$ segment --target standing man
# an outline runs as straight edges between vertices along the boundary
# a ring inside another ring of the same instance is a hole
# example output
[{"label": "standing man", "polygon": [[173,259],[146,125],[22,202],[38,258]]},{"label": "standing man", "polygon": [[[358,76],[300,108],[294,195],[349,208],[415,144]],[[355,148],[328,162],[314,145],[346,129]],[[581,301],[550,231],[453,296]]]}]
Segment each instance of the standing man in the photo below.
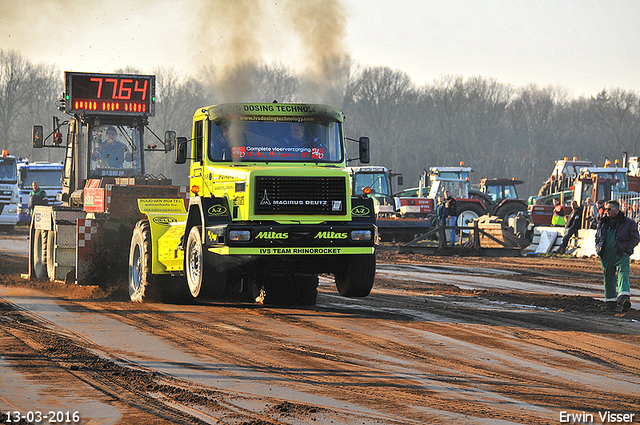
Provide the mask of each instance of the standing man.
[{"label": "standing man", "polygon": [[635,222],[621,214],[618,201],[612,200],[605,203],[604,216],[598,225],[595,238],[596,251],[601,261],[604,277],[605,303],[606,301],[605,311],[627,312],[630,308],[629,258],[635,247],[640,241],[640,236]]},{"label": "standing man", "polygon": [[32,189],[34,189],[30,192],[29,209],[30,214],[32,217],[35,206],[40,205],[47,205],[48,203],[46,192],[40,187],[37,181],[32,181]]},{"label": "standing man", "polygon": [[598,225],[604,216],[604,201],[599,199],[594,207],[594,222],[593,222],[591,227],[592,229],[596,229]]},{"label": "standing man", "polygon": [[558,198],[553,198],[553,203],[554,205],[552,219],[552,226],[565,226],[565,214],[563,206]]},{"label": "standing man", "polygon": [[[456,199],[452,197],[449,191],[444,191],[444,199],[445,211],[444,215],[446,218],[446,226],[455,226],[457,217],[456,212]],[[449,230],[450,234],[450,245],[454,246],[456,239],[456,232],[453,228]]]},{"label": "standing man", "polygon": [[570,214],[568,219],[565,224],[565,234],[562,240],[561,246],[558,251],[558,254],[564,254],[568,245],[569,241],[572,236],[576,235],[581,227],[582,222],[582,218],[583,208],[579,206],[576,200],[573,200],[571,204],[572,211]]},{"label": "standing man", "polygon": [[437,223],[439,227],[445,226],[445,210],[444,201],[442,196],[438,196],[437,198],[436,213]]},{"label": "standing man", "polygon": [[594,211],[596,210],[595,203],[591,197],[587,197],[585,201],[585,205],[583,207],[583,216],[585,223],[585,229],[590,229],[595,220],[595,216]]}]

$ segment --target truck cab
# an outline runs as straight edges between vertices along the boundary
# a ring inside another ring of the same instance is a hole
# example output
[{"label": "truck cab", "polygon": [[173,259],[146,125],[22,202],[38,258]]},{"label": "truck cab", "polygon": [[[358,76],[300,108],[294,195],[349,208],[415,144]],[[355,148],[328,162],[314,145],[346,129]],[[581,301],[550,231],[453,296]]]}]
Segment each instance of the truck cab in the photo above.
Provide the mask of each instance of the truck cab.
[{"label": "truck cab", "polygon": [[19,223],[24,223],[28,224],[31,220],[31,214],[29,210],[30,193],[32,189],[32,182],[37,181],[39,186],[46,192],[49,205],[59,205],[62,203],[57,199],[61,197],[62,187],[61,181],[63,166],[62,162],[30,162],[27,160],[18,161],[19,194],[20,200],[18,208],[19,216]]},{"label": "truck cab", "polygon": [[394,215],[397,209],[393,196],[394,191],[393,178],[397,177],[397,185],[402,185],[403,181],[402,174],[395,173],[383,166],[362,166],[360,167],[348,167],[347,169],[351,178],[351,186],[352,194],[357,195],[363,195],[365,190],[370,197],[374,199],[375,208],[377,217]]},{"label": "truck cab", "polygon": [[7,153],[9,152],[3,149],[0,153],[0,228],[5,229],[13,234],[18,220],[18,204],[19,200],[18,191],[18,185],[17,162],[15,157]]}]

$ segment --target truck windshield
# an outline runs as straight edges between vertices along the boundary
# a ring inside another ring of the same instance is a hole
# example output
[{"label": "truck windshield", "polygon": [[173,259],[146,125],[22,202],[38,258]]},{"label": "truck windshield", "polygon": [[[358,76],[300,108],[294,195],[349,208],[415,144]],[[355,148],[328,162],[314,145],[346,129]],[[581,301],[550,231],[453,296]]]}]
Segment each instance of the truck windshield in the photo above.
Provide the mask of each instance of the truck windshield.
[{"label": "truck windshield", "polygon": [[33,181],[37,181],[40,187],[61,187],[61,181],[62,169],[53,170],[29,170],[27,176],[24,180],[20,182],[20,188],[25,189],[31,190],[32,184]]},{"label": "truck windshield", "polygon": [[280,121],[280,119],[290,119],[290,117],[272,117],[271,121],[225,121],[218,124],[210,121],[208,138],[210,145],[208,150],[210,161],[274,162],[342,162],[344,150],[340,123],[323,118],[303,117],[296,121]]},{"label": "truck windshield", "polygon": [[491,198],[493,202],[497,202],[498,200],[509,199],[517,199],[517,194],[516,189],[514,185],[507,184],[503,186],[501,185],[489,185],[484,187],[484,192],[488,194]]},{"label": "truck windshield", "polygon": [[444,196],[444,191],[449,191],[452,197],[460,199],[468,198],[467,182],[464,180],[440,180],[440,179],[436,182],[439,184],[432,184],[430,192],[429,197],[433,198],[437,198],[437,196]]},{"label": "truck windshield", "polygon": [[9,183],[13,184],[17,183],[17,171],[16,162],[15,158],[11,157],[12,158],[0,158],[0,183]]},{"label": "truck windshield", "polygon": [[597,173],[601,178],[614,179],[618,179],[617,183],[614,187],[620,192],[628,192],[627,181],[627,177],[625,172],[599,172]]},{"label": "truck windshield", "polygon": [[355,195],[363,194],[363,187],[370,187],[372,190],[372,195],[379,195],[390,196],[390,191],[388,186],[386,177],[384,173],[359,173],[355,175]]},{"label": "truck windshield", "polygon": [[91,156],[90,177],[112,176],[119,177],[127,177],[142,174],[141,169],[141,133],[139,129],[135,127],[125,126],[99,125],[91,128]]},{"label": "truck windshield", "polygon": [[440,171],[438,175],[442,178],[447,179],[469,179],[470,177],[470,172],[464,171]]}]

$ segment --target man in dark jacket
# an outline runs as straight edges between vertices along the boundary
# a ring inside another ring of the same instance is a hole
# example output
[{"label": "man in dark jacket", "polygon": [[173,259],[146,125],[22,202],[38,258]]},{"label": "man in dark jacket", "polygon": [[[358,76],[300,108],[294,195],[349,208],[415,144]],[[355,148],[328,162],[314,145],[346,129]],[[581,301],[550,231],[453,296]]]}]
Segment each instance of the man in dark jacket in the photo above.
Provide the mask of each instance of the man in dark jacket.
[{"label": "man in dark jacket", "polygon": [[444,226],[446,225],[445,221],[446,221],[444,200],[442,196],[438,196],[437,199],[436,211],[437,225],[440,226]]},{"label": "man in dark jacket", "polygon": [[[456,204],[456,200],[449,191],[444,191],[444,200],[445,210],[444,214],[446,221],[446,226],[456,226],[457,217]],[[456,229],[449,229],[450,241],[450,245],[454,246],[456,239]]]},{"label": "man in dark jacket", "polygon": [[30,213],[33,217],[33,213],[35,206],[40,205],[48,205],[48,201],[46,193],[43,189],[39,187],[38,181],[32,181],[32,189],[34,189],[30,192],[29,209]]},{"label": "man in dark jacket", "polygon": [[605,203],[605,213],[597,228],[595,237],[596,251],[600,258],[604,276],[606,311],[627,312],[630,307],[629,258],[635,247],[640,241],[637,224],[620,212],[620,207],[617,201],[612,200]]},{"label": "man in dark jacket", "polygon": [[582,218],[583,208],[579,206],[576,200],[573,200],[571,204],[572,211],[569,216],[565,224],[565,234],[558,252],[560,254],[564,253],[572,236],[576,235],[581,227],[582,222]]}]

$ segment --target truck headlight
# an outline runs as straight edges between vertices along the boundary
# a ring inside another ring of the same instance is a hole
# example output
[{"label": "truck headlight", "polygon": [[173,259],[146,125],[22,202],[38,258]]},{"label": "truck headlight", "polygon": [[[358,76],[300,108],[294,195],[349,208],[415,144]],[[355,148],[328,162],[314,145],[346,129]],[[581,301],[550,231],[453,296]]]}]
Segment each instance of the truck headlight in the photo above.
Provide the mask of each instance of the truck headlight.
[{"label": "truck headlight", "polygon": [[372,240],[372,232],[369,230],[353,230],[355,231],[351,231],[351,235],[350,237],[352,241],[368,241]]},{"label": "truck headlight", "polygon": [[17,213],[17,206],[13,204],[8,204],[6,210],[5,208],[6,213],[11,214]]},{"label": "truck headlight", "polygon": [[246,230],[232,230],[230,231],[229,232],[229,239],[232,241],[249,241],[251,237],[251,235],[250,231]]}]

